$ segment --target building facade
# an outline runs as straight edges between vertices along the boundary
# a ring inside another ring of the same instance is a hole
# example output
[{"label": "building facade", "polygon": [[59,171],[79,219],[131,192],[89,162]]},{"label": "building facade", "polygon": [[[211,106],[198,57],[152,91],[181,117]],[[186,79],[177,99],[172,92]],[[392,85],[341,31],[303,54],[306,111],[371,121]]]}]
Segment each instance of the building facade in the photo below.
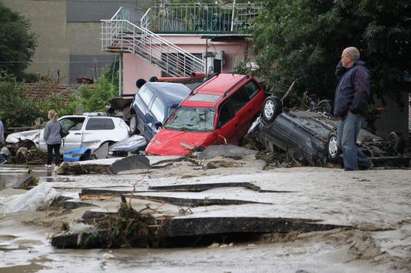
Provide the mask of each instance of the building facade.
[{"label": "building facade", "polygon": [[101,51],[100,36],[100,19],[111,17],[120,6],[139,7],[142,12],[150,6],[152,1],[120,0],[1,0],[5,6],[22,15],[29,21],[31,30],[36,35],[38,44],[31,64],[26,71],[62,83],[74,83],[83,78],[94,80],[109,66],[116,61],[117,55]]},{"label": "building facade", "polygon": [[135,81],[141,78],[147,80],[154,76],[170,76],[174,77],[189,76],[192,72],[217,73],[223,72],[228,73],[234,72],[237,66],[253,59],[249,49],[249,28],[261,8],[251,4],[197,4],[158,4],[151,7],[142,15],[138,11],[128,8],[121,8],[109,19],[102,21],[102,50],[117,53],[121,62],[120,68],[121,88],[121,94],[128,95],[136,92]]}]

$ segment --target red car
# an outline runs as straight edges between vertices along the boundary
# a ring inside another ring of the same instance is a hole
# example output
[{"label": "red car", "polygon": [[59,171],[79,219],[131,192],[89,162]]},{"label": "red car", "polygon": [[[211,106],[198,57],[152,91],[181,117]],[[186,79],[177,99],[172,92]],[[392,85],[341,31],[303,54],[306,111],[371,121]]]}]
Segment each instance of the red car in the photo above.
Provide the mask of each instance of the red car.
[{"label": "red car", "polygon": [[187,155],[193,150],[215,144],[225,144],[229,143],[238,144],[239,140],[244,136],[253,120],[258,116],[265,98],[265,94],[263,89],[254,78],[245,75],[227,74],[219,74],[205,82],[194,90],[192,94],[180,103],[180,105],[150,142],[146,149],[146,153],[150,155]]}]

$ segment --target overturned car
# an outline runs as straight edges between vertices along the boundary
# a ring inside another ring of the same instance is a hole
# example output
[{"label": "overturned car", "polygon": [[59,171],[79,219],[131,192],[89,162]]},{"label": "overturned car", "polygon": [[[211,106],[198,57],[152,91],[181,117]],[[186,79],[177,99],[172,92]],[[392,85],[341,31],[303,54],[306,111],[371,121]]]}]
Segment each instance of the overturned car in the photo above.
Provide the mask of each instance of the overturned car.
[{"label": "overturned car", "polygon": [[[286,152],[296,160],[307,163],[311,165],[323,165],[328,162],[336,163],[340,157],[340,153],[337,142],[336,131],[337,121],[329,115],[325,113],[308,111],[283,111],[282,103],[280,99],[274,96],[269,96],[264,103],[261,115],[254,123],[251,130],[256,139],[261,143],[269,150],[273,151],[277,148]],[[400,155],[400,140],[397,134],[392,132],[388,141],[366,130],[361,129],[359,135],[357,143],[362,150],[371,158],[386,158]]]}]

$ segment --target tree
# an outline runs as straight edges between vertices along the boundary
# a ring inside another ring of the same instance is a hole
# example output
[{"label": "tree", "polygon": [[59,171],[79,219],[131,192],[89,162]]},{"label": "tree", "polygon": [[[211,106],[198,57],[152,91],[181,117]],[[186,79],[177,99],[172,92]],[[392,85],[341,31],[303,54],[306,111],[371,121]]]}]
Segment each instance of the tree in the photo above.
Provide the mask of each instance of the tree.
[{"label": "tree", "polygon": [[15,76],[19,79],[22,77],[24,69],[28,66],[34,53],[36,42],[34,34],[30,32],[29,24],[25,18],[7,8],[0,2],[0,72]]},{"label": "tree", "polygon": [[411,3],[407,0],[388,1],[384,0],[361,0],[357,1],[347,0],[272,0],[264,1],[265,9],[256,22],[253,36],[257,61],[260,67],[259,74],[269,82],[277,93],[285,92],[288,86],[292,81],[297,80],[297,94],[301,94],[305,89],[324,97],[333,97],[335,87],[334,68],[340,57],[342,49],[348,46],[357,46],[360,50],[363,58],[368,64],[371,75],[373,92],[380,94],[389,92],[393,95],[398,94],[399,88],[406,72],[411,66],[411,27]]}]

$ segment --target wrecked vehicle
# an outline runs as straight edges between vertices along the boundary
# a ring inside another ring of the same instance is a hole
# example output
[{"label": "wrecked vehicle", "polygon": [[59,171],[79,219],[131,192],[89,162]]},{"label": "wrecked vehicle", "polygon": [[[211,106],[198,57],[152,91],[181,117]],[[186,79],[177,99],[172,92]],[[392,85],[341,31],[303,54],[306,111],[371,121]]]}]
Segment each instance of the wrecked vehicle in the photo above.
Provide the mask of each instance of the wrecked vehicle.
[{"label": "wrecked vehicle", "polygon": [[[61,147],[61,151],[63,152],[82,147],[84,149],[93,152],[105,143],[112,144],[127,138],[130,130],[127,124],[121,118],[103,116],[83,115],[70,115],[59,118],[59,121],[62,126],[64,131],[68,132],[68,135],[64,137]],[[43,138],[43,129],[36,129],[38,130],[33,130],[9,134],[6,140],[7,144],[16,145],[20,142],[25,141],[25,142],[29,141],[41,151],[46,152],[47,150],[47,146]]]},{"label": "wrecked vehicle", "polygon": [[112,156],[127,156],[131,154],[136,154],[140,151],[144,151],[145,147],[146,147],[147,143],[146,139],[142,136],[138,135],[133,135],[128,138],[118,142],[114,144],[109,147],[109,155]]},{"label": "wrecked vehicle", "polygon": [[[273,151],[275,147],[288,153],[295,159],[299,161],[304,161],[312,165],[321,165],[327,162],[337,162],[340,157],[340,152],[337,143],[336,131],[337,121],[327,114],[323,112],[301,111],[293,111],[285,112],[282,108],[282,101],[278,98],[274,96],[266,97],[262,110],[261,115],[253,125],[251,131],[258,141],[264,144],[267,149]],[[365,129],[361,129],[358,138],[358,144],[368,156],[373,157],[398,155],[399,151],[397,150],[398,142],[394,141],[387,141],[380,137],[373,134]]]},{"label": "wrecked vehicle", "polygon": [[245,75],[227,74],[220,74],[213,77],[195,89],[191,95],[184,100],[173,114],[169,118],[163,128],[155,135],[146,148],[146,153],[152,155],[186,155],[194,150],[203,148],[213,144],[223,144],[232,143],[237,144],[246,133],[251,123],[258,115],[265,98],[264,90],[257,82],[254,78]]},{"label": "wrecked vehicle", "polygon": [[187,86],[179,83],[155,82],[146,82],[136,94],[132,105],[130,123],[130,128],[132,133],[138,133],[143,136],[149,142],[168,117],[173,110],[177,107],[179,103],[189,95],[191,91]]},{"label": "wrecked vehicle", "polygon": [[[112,98],[107,106],[107,115],[119,117],[126,121],[130,126],[133,131],[133,133],[137,132],[136,123],[136,117],[133,117],[136,113],[132,106],[134,100],[135,94],[124,94],[121,96]],[[205,74],[201,72],[192,72],[191,76],[185,77],[158,77],[155,82],[170,83],[178,83],[183,84],[191,90],[193,90],[204,82],[208,78]],[[150,85],[154,82],[150,81]],[[155,84],[151,86],[155,88]],[[133,118],[135,120],[130,120]]]}]

